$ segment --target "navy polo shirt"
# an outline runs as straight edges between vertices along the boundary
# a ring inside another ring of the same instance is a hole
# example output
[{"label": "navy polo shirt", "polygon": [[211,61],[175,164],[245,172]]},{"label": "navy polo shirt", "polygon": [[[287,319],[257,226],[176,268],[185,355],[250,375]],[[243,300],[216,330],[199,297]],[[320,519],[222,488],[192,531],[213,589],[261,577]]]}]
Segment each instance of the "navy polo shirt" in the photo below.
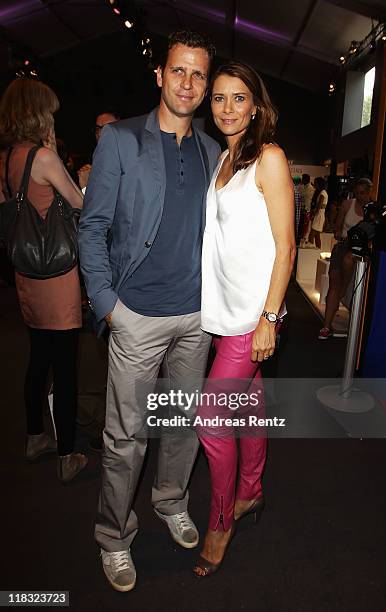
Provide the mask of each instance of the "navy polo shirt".
[{"label": "navy polo shirt", "polygon": [[183,137],[179,147],[175,134],[161,132],[166,171],[166,189],[162,219],[155,239],[148,255],[131,277],[126,280],[119,292],[120,299],[127,307],[140,314],[147,316],[169,316],[186,314],[199,311],[201,306],[201,258],[202,236],[202,208],[205,204],[204,192],[206,188],[204,169],[195,136]]}]

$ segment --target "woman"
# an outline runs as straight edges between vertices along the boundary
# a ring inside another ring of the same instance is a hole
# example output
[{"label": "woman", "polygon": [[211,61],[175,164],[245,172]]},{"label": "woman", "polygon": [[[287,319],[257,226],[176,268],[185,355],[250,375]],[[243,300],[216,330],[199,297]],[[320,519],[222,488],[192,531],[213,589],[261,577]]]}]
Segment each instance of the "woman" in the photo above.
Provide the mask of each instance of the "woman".
[{"label": "woman", "polygon": [[[16,287],[23,318],[28,328],[30,339],[30,356],[24,384],[24,393],[27,422],[26,458],[31,461],[43,454],[58,450],[58,478],[64,482],[71,480],[87,463],[87,458],[82,454],[74,452],[77,391],[76,386],[76,366],[79,329],[81,325],[81,303],[78,271],[76,267],[67,273],[57,277],[44,280],[31,279],[16,272]],[[56,152],[53,113],[59,109],[59,102],[54,92],[46,85],[36,80],[23,78],[14,80],[3,95],[0,106],[0,123],[1,145],[4,173],[2,184],[7,198],[14,196],[18,191],[29,150],[36,145],[44,145],[37,152],[33,162],[28,190],[28,199],[44,219],[53,200],[55,188],[73,207],[82,208],[82,194],[68,174]],[[43,409],[48,373],[51,365],[53,372],[53,411],[57,437],[57,444],[44,432]]]},{"label": "woman", "polygon": [[321,250],[321,239],[320,234],[323,230],[325,219],[325,211],[328,201],[328,195],[326,190],[326,181],[321,177],[317,177],[314,181],[315,192],[312,199],[311,222],[311,231],[309,237],[309,244],[307,245],[310,249],[314,247],[314,239],[315,241],[315,248]]},{"label": "woman", "polygon": [[[211,108],[216,125],[225,136],[228,146],[212,179],[207,198],[207,223],[205,231],[203,251],[202,328],[215,335],[216,356],[210,372],[206,390],[220,389],[222,385],[228,395],[230,390],[249,393],[254,386],[259,392],[260,362],[272,356],[275,350],[277,324],[284,312],[283,301],[295,257],[293,185],[284,153],[273,141],[277,117],[263,82],[253,69],[241,62],[231,62],[219,68],[212,79],[211,92]],[[197,576],[207,576],[219,568],[233,532],[234,521],[253,511],[260,511],[264,503],[261,481],[265,460],[266,440],[259,432],[240,438],[239,458],[233,429],[205,425],[198,428],[198,434],[208,458],[212,485],[210,520],[203,549],[194,569]],[[198,417],[215,415],[218,408],[209,404],[200,406]],[[239,462],[239,479],[236,494],[236,478],[237,462]]]},{"label": "woman", "polygon": [[[331,255],[329,270],[329,287],[326,299],[326,305],[325,316],[323,326],[320,330],[318,336],[318,340],[325,340],[333,336],[332,322],[339,307],[340,300],[344,297],[353,274],[355,263],[349,244],[347,237],[348,230],[363,220],[364,214],[364,209],[369,203],[371,199],[372,181],[367,178],[361,178],[356,183],[354,189],[354,198],[343,201],[335,222],[334,238],[338,241],[334,246]],[[334,336],[340,336],[336,332]]]}]

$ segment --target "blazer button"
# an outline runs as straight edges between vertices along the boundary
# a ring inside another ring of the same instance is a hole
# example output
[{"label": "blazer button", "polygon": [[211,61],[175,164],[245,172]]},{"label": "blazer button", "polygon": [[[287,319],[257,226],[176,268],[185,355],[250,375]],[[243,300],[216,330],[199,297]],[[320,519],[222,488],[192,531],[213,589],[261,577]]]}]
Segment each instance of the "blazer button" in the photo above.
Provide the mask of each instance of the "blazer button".
[{"label": "blazer button", "polygon": [[149,248],[153,245],[152,244],[150,241],[146,241],[145,243],[145,247],[148,248]]}]

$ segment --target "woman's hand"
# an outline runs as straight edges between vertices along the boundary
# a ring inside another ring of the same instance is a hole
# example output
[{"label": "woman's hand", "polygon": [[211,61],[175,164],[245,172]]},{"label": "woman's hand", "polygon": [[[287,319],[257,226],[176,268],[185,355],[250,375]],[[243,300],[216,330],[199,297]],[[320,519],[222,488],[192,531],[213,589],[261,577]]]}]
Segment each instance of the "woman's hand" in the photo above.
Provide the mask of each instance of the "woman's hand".
[{"label": "woman's hand", "polygon": [[276,324],[269,322],[263,317],[261,317],[255,330],[252,342],[252,347],[251,360],[260,362],[272,356],[275,350],[276,342]]}]

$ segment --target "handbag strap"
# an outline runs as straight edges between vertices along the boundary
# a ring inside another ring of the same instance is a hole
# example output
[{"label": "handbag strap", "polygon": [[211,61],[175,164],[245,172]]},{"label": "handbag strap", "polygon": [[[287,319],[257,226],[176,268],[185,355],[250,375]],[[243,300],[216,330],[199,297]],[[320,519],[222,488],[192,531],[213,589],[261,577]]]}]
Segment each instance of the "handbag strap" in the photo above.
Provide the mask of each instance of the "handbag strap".
[{"label": "handbag strap", "polygon": [[23,200],[28,190],[30,175],[33,161],[37,152],[41,147],[41,145],[38,145],[31,148],[28,153],[23,174],[21,182],[20,187],[16,196],[19,201]]},{"label": "handbag strap", "polygon": [[12,198],[12,193],[9,182],[9,166],[11,154],[13,150],[13,147],[9,147],[6,158],[5,167],[5,185],[7,192],[7,198],[10,199]]}]

